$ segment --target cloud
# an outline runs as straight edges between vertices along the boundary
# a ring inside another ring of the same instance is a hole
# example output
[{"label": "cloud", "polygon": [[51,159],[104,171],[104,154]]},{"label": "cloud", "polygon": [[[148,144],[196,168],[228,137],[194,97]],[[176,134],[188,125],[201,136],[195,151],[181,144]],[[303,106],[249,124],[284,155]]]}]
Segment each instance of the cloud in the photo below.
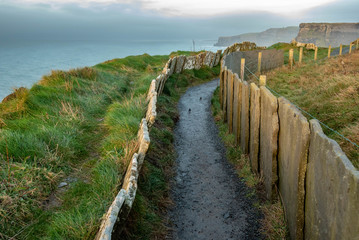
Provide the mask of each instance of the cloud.
[{"label": "cloud", "polygon": [[[267,11],[234,11],[228,14],[216,15],[204,17],[190,16],[184,17],[174,8],[164,8],[165,5],[158,5],[158,8],[154,8],[159,1],[153,0],[151,10],[146,10],[145,0],[137,1],[85,1],[80,1],[87,6],[81,6],[73,0],[55,1],[26,0],[27,4],[23,4],[25,0],[0,0],[0,40],[4,39],[63,40],[112,40],[119,41],[206,39],[216,39],[220,36],[226,36],[237,35],[242,33],[263,31],[269,28],[278,27],[297,26],[302,22],[330,22],[357,21],[357,14],[358,4],[357,0],[344,0],[333,2],[307,10],[303,10],[297,14],[287,15],[271,13]],[[157,13],[164,10],[170,17]]]},{"label": "cloud", "polygon": [[22,4],[33,4],[37,3],[46,4],[50,4],[54,9],[59,8],[67,4],[75,4],[82,8],[91,9],[97,9],[100,7],[112,6],[118,4],[122,5],[123,4],[139,6],[143,10],[156,12],[166,16],[199,17],[208,17],[218,15],[233,14],[233,13],[253,11],[263,11],[278,14],[288,15],[333,2],[338,0],[303,0],[299,1],[283,0],[220,0],[222,1],[214,0],[211,1],[207,0],[12,0],[13,3]]}]

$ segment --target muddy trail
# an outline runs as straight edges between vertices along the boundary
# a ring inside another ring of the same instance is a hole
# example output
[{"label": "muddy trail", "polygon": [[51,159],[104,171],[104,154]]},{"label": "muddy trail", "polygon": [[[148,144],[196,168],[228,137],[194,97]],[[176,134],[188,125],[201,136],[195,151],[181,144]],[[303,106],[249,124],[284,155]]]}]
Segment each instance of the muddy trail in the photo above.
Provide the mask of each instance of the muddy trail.
[{"label": "muddy trail", "polygon": [[247,198],[248,189],[236,174],[233,166],[228,163],[225,154],[225,148],[218,134],[218,130],[211,113],[211,99],[214,91],[219,83],[219,79],[191,88],[181,97],[178,105],[180,116],[175,132],[175,145],[178,156],[176,163],[176,177],[174,181],[172,197],[175,205],[168,215],[171,220],[173,230],[169,239],[181,240],[200,239],[263,239],[259,231],[260,226],[259,221],[261,215],[258,210],[253,207],[253,200]]}]

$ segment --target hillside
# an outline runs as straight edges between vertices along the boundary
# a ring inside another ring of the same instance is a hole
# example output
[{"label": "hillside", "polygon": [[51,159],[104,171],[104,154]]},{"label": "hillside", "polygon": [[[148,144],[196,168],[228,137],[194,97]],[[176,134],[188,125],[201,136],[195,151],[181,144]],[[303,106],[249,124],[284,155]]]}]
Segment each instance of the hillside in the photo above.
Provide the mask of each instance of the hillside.
[{"label": "hillside", "polygon": [[296,38],[296,41],[304,43],[313,43],[320,47],[328,47],[330,43],[331,47],[336,47],[342,44],[348,44],[353,41],[359,38],[359,23],[301,23],[299,27],[300,27],[298,35]]},{"label": "hillside", "polygon": [[[0,239],[93,239],[101,222],[101,218],[116,195],[128,162],[136,149],[139,124],[145,110],[148,87],[165,65],[169,56],[152,56],[145,54],[140,56],[131,56],[121,59],[115,59],[90,67],[65,71],[54,71],[49,75],[44,77],[30,89],[22,88],[4,99],[0,106],[0,177],[2,181],[0,188]],[[213,76],[211,70],[203,69],[196,71],[196,75]],[[188,52],[175,52],[173,55],[192,54]]]},{"label": "hillside", "polygon": [[[359,84],[357,79],[359,72],[359,50],[351,54],[333,58],[315,63],[306,59],[305,63],[291,70],[286,66],[267,73],[267,82],[270,87],[320,120],[331,128],[337,131],[355,143],[359,143],[359,114],[358,110],[359,100]],[[338,142],[348,157],[353,163],[355,167],[359,168],[359,150],[354,146],[341,138],[333,132],[323,128],[327,135]]]},{"label": "hillside", "polygon": [[266,30],[262,32],[254,33],[247,33],[234,36],[223,37],[219,37],[218,42],[214,46],[229,46],[237,42],[242,42],[247,41],[256,43],[257,46],[269,46],[275,43],[280,42],[289,42],[297,36],[299,28],[295,26],[289,26],[291,27],[279,28],[271,28]]}]

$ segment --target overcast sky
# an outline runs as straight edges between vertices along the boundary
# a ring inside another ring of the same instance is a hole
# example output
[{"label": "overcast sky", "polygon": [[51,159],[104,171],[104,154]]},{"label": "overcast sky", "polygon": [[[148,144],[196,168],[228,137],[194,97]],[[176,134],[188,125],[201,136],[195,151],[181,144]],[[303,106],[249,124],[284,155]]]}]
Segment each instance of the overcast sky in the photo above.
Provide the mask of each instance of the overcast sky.
[{"label": "overcast sky", "polygon": [[220,36],[229,36],[244,33],[262,31],[271,27],[297,26],[302,22],[359,22],[359,0],[302,0],[298,1],[284,0],[265,1],[259,0],[218,0],[214,1],[204,0],[0,0],[0,40],[15,39],[83,40],[134,40],[139,41],[143,40],[216,39]]}]

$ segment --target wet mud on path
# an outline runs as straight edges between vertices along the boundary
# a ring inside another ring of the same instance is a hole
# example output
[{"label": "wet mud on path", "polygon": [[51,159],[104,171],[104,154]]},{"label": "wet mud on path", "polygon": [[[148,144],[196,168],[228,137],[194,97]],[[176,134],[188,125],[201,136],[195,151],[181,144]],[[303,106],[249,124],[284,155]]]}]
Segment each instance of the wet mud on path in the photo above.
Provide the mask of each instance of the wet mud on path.
[{"label": "wet mud on path", "polygon": [[176,177],[173,184],[172,198],[175,205],[169,212],[169,216],[173,230],[169,239],[181,240],[200,239],[261,239],[259,219],[261,215],[253,206],[252,200],[247,199],[248,189],[236,174],[234,168],[227,161],[225,154],[225,148],[218,134],[218,130],[211,113],[211,99],[214,91],[219,83],[219,79],[191,88],[181,97],[178,106],[180,117],[175,130],[175,145],[177,154],[176,167]]}]

